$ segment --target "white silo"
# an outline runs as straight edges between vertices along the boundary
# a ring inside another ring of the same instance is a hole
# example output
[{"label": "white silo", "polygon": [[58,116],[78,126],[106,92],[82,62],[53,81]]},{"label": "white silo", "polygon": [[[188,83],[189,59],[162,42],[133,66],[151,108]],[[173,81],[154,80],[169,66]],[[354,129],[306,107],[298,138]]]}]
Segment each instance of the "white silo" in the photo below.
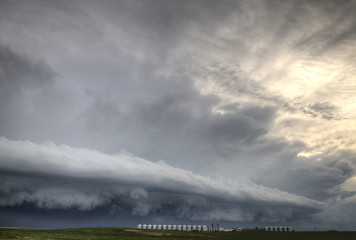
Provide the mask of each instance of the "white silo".
[{"label": "white silo", "polygon": [[294,231],[293,230],[291,226],[288,226],[288,231],[290,232]]},{"label": "white silo", "polygon": [[202,231],[202,229],[201,225],[198,225],[197,227],[197,231]]},{"label": "white silo", "polygon": [[278,231],[282,232],[283,231],[283,227],[281,226],[279,226],[278,229]]},{"label": "white silo", "polygon": [[152,224],[152,229],[157,229],[157,225],[155,223],[153,226]]},{"label": "white silo", "polygon": [[278,227],[276,226],[274,226],[274,231],[278,231]]},{"label": "white silo", "polygon": [[187,231],[187,226],[185,225],[183,225],[182,228],[183,231]]},{"label": "white silo", "polygon": [[203,225],[202,227],[202,231],[208,231],[208,229],[206,225]]},{"label": "white silo", "polygon": [[167,230],[167,225],[164,224],[162,227],[163,230]]},{"label": "white silo", "polygon": [[191,231],[192,229],[191,225],[188,225],[187,227],[187,231]]},{"label": "white silo", "polygon": [[180,225],[178,225],[177,228],[177,230],[182,230],[182,226]]},{"label": "white silo", "polygon": [[197,230],[197,226],[195,225],[193,225],[192,228],[193,231],[196,231]]},{"label": "white silo", "polygon": [[148,224],[147,227],[147,229],[152,229],[152,225],[150,224]]},{"label": "white silo", "polygon": [[142,224],[138,224],[137,228],[140,229],[142,228]]},{"label": "white silo", "polygon": [[158,226],[157,224],[157,229],[161,230],[162,229],[162,225],[160,223]]},{"label": "white silo", "polygon": [[167,228],[167,230],[172,230],[172,225],[168,225]]},{"label": "white silo", "polygon": [[143,224],[142,227],[142,229],[147,229],[147,225],[145,224]]},{"label": "white silo", "polygon": [[172,225],[172,230],[177,230],[177,225]]}]

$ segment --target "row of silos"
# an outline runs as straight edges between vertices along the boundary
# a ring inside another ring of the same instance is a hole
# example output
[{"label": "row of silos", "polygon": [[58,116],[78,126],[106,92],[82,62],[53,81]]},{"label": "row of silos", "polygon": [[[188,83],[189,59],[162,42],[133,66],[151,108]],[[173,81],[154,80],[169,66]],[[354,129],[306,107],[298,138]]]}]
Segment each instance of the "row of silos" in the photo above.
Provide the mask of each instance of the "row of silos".
[{"label": "row of silos", "polygon": [[151,229],[166,230],[170,230],[189,231],[208,231],[208,227],[205,225],[169,225],[163,224],[165,225],[157,224],[159,225],[153,224],[138,224],[137,228],[140,229]]},{"label": "row of silos", "polygon": [[291,226],[267,226],[263,229],[266,231],[272,231],[287,232],[292,232],[293,230]]}]

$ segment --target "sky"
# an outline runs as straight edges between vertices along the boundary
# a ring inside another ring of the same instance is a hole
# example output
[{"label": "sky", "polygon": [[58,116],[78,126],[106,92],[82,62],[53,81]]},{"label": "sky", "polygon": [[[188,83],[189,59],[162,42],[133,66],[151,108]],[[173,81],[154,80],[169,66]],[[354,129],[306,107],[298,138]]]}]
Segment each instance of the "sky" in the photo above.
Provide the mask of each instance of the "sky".
[{"label": "sky", "polygon": [[233,1],[185,0],[112,1],[0,0],[0,226],[55,228],[93,226],[134,227],[138,224],[217,224],[228,227],[265,226],[292,226],[298,230],[356,230],[356,15],[356,0],[329,1],[237,0]]}]

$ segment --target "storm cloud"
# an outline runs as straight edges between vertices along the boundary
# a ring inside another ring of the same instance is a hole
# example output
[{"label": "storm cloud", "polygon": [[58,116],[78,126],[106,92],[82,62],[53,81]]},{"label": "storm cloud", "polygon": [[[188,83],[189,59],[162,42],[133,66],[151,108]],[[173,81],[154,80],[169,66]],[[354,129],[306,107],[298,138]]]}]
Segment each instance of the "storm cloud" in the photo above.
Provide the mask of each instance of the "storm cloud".
[{"label": "storm cloud", "polygon": [[[198,175],[186,170],[172,167],[162,162],[154,163],[150,161],[130,155],[127,153],[110,156],[92,150],[72,148],[64,145],[57,146],[50,142],[40,145],[29,142],[11,141],[1,137],[1,168],[5,175],[11,173],[11,178],[6,177],[2,179],[2,193],[4,197],[1,202],[2,206],[19,205],[32,202],[39,207],[50,208],[61,208],[76,207],[83,210],[90,209],[99,205],[106,204],[121,195],[129,195],[133,202],[137,201],[138,206],[134,206],[133,213],[142,214],[138,209],[144,207],[148,209],[143,214],[147,214],[151,206],[144,201],[150,195],[147,191],[176,195],[188,202],[185,198],[202,198],[207,205],[212,201],[226,208],[234,208],[235,204],[242,204],[270,206],[281,204],[287,207],[304,208],[316,211],[322,207],[322,203],[299,196],[277,190],[256,185],[250,182],[242,183],[226,183]],[[73,179],[74,184],[66,184],[66,179]],[[155,200],[156,205],[165,197]],[[94,184],[100,182],[104,185],[102,190],[99,184]],[[17,175],[19,176],[18,181],[13,177]],[[175,198],[171,196],[169,201]]]},{"label": "storm cloud", "polygon": [[[356,219],[351,209],[355,204],[356,135],[355,112],[356,30],[355,1],[162,1],[158,0],[142,1],[9,1],[0,2],[0,157],[1,210],[6,214],[0,216],[1,225],[26,226],[32,221],[19,211],[31,209],[36,216],[58,210],[63,213],[78,211],[100,216],[124,216],[132,225],[141,219],[152,221],[223,221],[228,225],[286,223],[308,230],[311,225],[326,228],[330,225],[349,228]],[[102,226],[106,221],[98,220],[96,224]]]}]

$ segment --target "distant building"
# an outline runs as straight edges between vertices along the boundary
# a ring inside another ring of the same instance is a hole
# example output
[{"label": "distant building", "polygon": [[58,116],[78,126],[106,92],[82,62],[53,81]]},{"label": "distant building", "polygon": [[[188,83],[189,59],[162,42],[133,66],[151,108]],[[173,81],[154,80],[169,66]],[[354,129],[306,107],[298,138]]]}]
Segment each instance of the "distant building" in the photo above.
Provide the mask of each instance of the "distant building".
[{"label": "distant building", "polygon": [[293,231],[292,227],[288,226],[290,227],[284,226],[266,226],[265,228],[264,226],[264,231],[272,231],[287,232],[291,232]]},{"label": "distant building", "polygon": [[225,232],[231,232],[235,230],[232,228],[222,228],[222,231]]},{"label": "distant building", "polygon": [[188,231],[221,231],[225,232],[236,231],[274,231],[285,232],[289,232],[293,231],[292,227],[282,226],[265,226],[264,228],[260,228],[260,230],[258,227],[252,228],[235,228],[237,229],[230,228],[226,228],[220,227],[218,223],[215,228],[213,224],[211,229],[206,226],[208,225],[177,225],[163,224],[165,225],[157,224],[159,225],[153,224],[138,224],[137,227],[139,229],[169,230]]}]

